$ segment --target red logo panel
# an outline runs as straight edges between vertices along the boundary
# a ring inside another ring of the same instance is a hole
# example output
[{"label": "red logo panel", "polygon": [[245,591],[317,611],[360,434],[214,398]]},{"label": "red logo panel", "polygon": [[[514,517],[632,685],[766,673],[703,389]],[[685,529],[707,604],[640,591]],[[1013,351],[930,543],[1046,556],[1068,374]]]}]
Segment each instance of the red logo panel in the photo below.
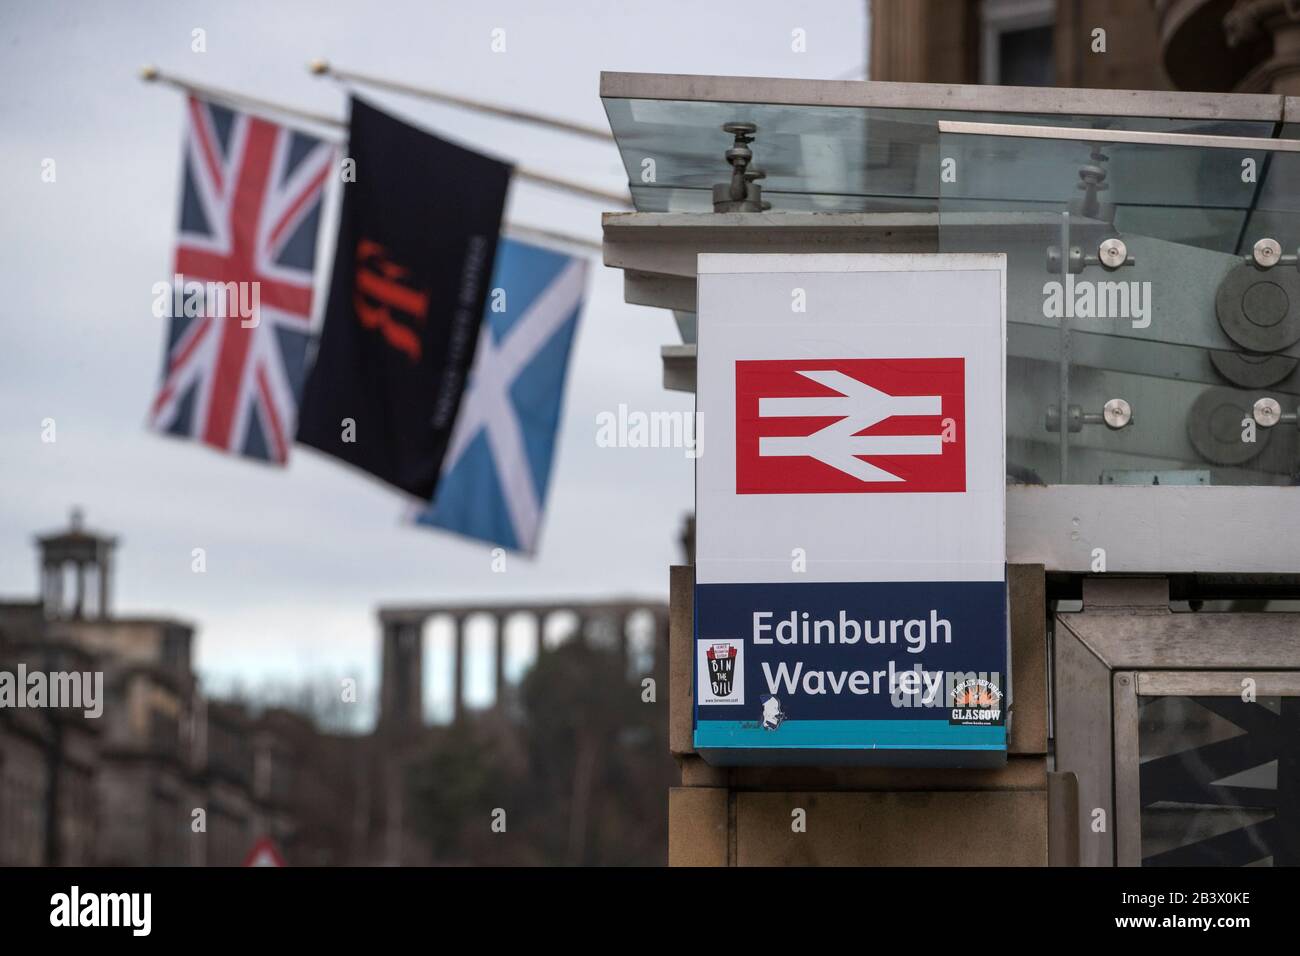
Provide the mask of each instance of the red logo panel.
[{"label": "red logo panel", "polygon": [[872,492],[965,492],[964,358],[893,359],[748,360],[736,362],[736,489],[738,494],[849,493]]}]

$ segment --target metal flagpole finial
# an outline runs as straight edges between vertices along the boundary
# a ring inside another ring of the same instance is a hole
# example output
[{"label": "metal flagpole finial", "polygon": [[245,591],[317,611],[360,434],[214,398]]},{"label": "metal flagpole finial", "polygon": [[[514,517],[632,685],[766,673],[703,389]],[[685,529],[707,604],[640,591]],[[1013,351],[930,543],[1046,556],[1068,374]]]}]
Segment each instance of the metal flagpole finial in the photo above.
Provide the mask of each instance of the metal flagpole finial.
[{"label": "metal flagpole finial", "polygon": [[315,75],[328,75],[331,70],[329,61],[323,58],[316,58],[309,61],[307,65],[308,71]]},{"label": "metal flagpole finial", "polygon": [[152,64],[147,64],[140,69],[140,78],[144,81],[151,82],[159,78],[160,72],[156,66]]}]

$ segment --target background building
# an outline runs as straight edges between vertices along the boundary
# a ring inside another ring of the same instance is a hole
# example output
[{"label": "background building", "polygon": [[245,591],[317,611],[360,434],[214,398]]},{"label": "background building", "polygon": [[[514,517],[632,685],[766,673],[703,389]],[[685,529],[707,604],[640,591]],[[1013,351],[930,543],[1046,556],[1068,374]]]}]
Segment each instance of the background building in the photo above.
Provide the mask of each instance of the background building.
[{"label": "background building", "polygon": [[1300,19],[1292,4],[1277,0],[959,0],[871,0],[870,78],[878,80],[1082,88],[1300,93]]},{"label": "background building", "polygon": [[[381,611],[383,675],[379,721],[372,733],[345,734],[326,732],[311,713],[206,697],[191,666],[195,628],[172,618],[119,617],[112,612],[112,572],[117,539],[87,528],[76,511],[67,530],[38,537],[41,599],[0,603],[0,671],[103,673],[102,716],[88,719],[81,709],[0,707],[0,865],[241,865],[260,838],[271,838],[290,865],[421,864],[452,862],[575,863],[662,863],[666,856],[666,811],[662,795],[672,779],[663,709],[646,700],[645,680],[666,683],[667,608],[653,601],[567,602],[403,607]],[[423,702],[422,659],[426,621],[450,620],[455,631],[454,714],[450,725],[429,724]],[[487,709],[473,709],[464,699],[464,623],[481,618],[499,622],[494,637],[497,696]],[[518,687],[506,682],[503,663],[507,621],[531,625],[536,645],[532,664]],[[497,807],[513,814],[512,839],[484,840]],[[542,641],[551,617],[573,622],[556,640]]]}]

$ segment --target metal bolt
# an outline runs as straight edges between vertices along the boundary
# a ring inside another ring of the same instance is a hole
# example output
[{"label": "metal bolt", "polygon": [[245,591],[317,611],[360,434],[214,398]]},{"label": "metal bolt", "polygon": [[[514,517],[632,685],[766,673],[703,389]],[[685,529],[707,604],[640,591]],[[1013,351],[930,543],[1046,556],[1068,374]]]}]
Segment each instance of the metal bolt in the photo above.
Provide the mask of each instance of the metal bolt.
[{"label": "metal bolt", "polygon": [[1257,400],[1253,407],[1253,418],[1260,427],[1272,427],[1280,422],[1282,413],[1280,404],[1275,398],[1265,397]]},{"label": "metal bolt", "polygon": [[[1067,268],[1069,272],[1077,274],[1081,272],[1085,264],[1085,259],[1082,248],[1076,245],[1070,247],[1068,264]],[[1054,274],[1062,273],[1060,249],[1051,245],[1047,250],[1047,272]]]},{"label": "metal bolt", "polygon": [[1270,268],[1281,260],[1281,245],[1273,238],[1263,238],[1254,243],[1252,255],[1254,262],[1262,268]]},{"label": "metal bolt", "polygon": [[1106,425],[1112,429],[1122,429],[1132,422],[1132,410],[1130,404],[1122,398],[1115,398],[1106,402],[1103,408],[1103,417]]},{"label": "metal bolt", "polygon": [[1125,264],[1128,255],[1126,245],[1122,239],[1116,238],[1105,239],[1099,246],[1098,253],[1101,264],[1108,269],[1115,269]]}]

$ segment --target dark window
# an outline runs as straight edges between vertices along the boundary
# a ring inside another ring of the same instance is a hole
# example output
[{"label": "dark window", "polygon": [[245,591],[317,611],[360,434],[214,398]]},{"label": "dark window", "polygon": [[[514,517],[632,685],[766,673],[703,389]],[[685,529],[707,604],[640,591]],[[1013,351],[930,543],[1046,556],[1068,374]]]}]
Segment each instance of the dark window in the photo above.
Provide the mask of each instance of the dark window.
[{"label": "dark window", "polygon": [[1028,28],[1007,30],[998,33],[998,83],[1002,85],[1025,86],[1050,86],[1054,84],[1053,27],[1048,25]]}]

